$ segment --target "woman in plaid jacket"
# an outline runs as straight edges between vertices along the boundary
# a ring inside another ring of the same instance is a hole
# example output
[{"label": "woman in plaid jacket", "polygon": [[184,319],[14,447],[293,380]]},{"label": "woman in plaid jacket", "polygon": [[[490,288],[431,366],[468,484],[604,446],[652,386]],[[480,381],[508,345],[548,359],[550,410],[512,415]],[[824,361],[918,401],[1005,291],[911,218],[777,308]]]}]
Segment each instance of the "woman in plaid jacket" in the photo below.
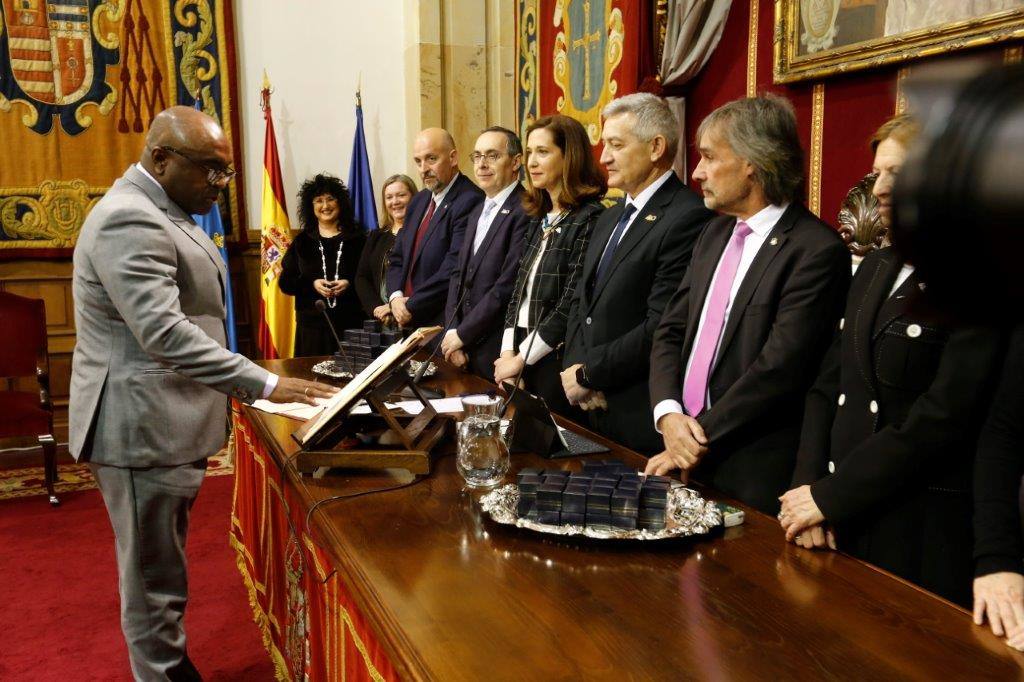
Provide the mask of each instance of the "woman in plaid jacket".
[{"label": "woman in plaid jacket", "polygon": [[607,189],[606,182],[595,161],[586,131],[578,121],[566,116],[554,115],[538,119],[527,130],[527,179],[523,207],[533,218],[527,229],[527,245],[519,268],[515,289],[506,315],[501,354],[495,363],[495,382],[514,381],[522,370],[525,389],[544,398],[550,409],[565,415],[573,415],[562,388],[560,378],[562,349],[569,310],[582,269],[584,256],[592,230],[603,208],[599,201]]}]

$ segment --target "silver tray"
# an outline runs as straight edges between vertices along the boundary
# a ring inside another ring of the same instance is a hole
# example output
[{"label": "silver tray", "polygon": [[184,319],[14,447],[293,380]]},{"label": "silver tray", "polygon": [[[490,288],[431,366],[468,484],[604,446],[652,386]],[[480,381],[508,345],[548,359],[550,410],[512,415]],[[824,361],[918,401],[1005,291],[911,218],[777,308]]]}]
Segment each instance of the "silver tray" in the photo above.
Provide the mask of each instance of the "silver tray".
[{"label": "silver tray", "polygon": [[342,369],[342,367],[332,359],[328,359],[316,364],[312,368],[313,373],[336,378],[352,379],[353,375],[349,371]]},{"label": "silver tray", "polygon": [[557,526],[543,524],[518,517],[516,511],[519,496],[518,487],[514,484],[506,484],[484,495],[480,500],[481,509],[496,522],[547,534],[565,536],[580,536],[599,539],[634,540],[648,541],[707,534],[715,527],[722,525],[722,515],[715,503],[704,500],[696,491],[680,485],[670,489],[666,511],[666,528],[660,531],[605,529],[597,529],[579,525]]},{"label": "silver tray", "polygon": [[[410,360],[407,366],[407,370],[410,375],[413,376],[418,372],[423,363],[420,361]],[[432,377],[437,373],[438,369],[437,365],[431,361],[424,372],[424,377]]]},{"label": "silver tray", "polygon": [[[340,363],[336,362],[332,359],[328,359],[316,364],[312,368],[313,373],[334,378],[349,379],[353,377],[352,373],[342,367]],[[413,377],[422,364],[422,362],[412,360],[407,365],[407,372]],[[437,365],[431,362],[424,373],[424,377],[430,377],[436,374],[438,370]]]}]

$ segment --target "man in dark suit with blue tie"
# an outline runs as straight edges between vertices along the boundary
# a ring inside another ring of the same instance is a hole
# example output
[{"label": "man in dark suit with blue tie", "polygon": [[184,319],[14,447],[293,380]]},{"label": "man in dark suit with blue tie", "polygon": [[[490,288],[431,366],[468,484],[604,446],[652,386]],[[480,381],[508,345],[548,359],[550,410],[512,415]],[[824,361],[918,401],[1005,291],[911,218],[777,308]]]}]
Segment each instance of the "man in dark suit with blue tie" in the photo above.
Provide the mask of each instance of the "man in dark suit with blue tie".
[{"label": "man in dark suit with blue tie", "polygon": [[441,346],[445,359],[486,379],[493,377],[495,360],[499,356],[504,315],[514,289],[518,267],[524,247],[524,237],[529,218],[522,206],[523,189],[519,179],[523,153],[521,141],[513,131],[500,127],[491,127],[481,132],[471,156],[475,176],[486,197],[470,214],[457,268],[451,279],[444,318],[449,327]]},{"label": "man in dark suit with blue tie", "polygon": [[608,185],[626,192],[625,202],[604,212],[596,225],[585,257],[582,277],[569,316],[562,384],[569,402],[587,410],[591,427],[618,442],[650,456],[661,449],[661,439],[651,419],[648,398],[649,358],[654,334],[666,306],[687,270],[695,241],[712,215],[700,198],[680,181],[671,168],[679,142],[678,122],[664,100],[649,93],[637,93],[614,100],[604,110],[602,162],[608,170]]},{"label": "man in dark suit with blue tie", "polygon": [[479,204],[484,193],[458,170],[458,155],[453,138],[445,129],[429,128],[420,132],[413,145],[414,159],[425,188],[412,199],[407,212],[406,228],[399,232],[390,258],[387,279],[391,308],[396,321],[403,326],[441,325],[450,279],[456,267],[470,211]]}]

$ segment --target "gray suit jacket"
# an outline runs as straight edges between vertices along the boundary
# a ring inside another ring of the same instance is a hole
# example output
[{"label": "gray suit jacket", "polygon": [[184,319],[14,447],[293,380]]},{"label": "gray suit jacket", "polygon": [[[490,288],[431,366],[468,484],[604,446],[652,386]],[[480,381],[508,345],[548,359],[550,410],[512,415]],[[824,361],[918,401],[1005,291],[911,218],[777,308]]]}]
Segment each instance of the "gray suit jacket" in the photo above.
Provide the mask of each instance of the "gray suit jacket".
[{"label": "gray suit jacket", "polygon": [[249,403],[262,395],[269,372],[225,348],[224,262],[210,238],[153,182],[132,165],[97,204],[84,222],[74,254],[73,290],[77,331],[70,390],[70,452],[75,458],[108,465],[139,467],[178,465],[208,457],[224,445],[227,393]]}]

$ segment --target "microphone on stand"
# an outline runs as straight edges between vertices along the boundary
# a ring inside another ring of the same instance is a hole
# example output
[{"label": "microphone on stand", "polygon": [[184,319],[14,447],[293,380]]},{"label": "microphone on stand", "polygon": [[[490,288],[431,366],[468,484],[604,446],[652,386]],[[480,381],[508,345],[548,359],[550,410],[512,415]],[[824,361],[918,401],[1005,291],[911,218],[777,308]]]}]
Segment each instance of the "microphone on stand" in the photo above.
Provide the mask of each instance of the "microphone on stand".
[{"label": "microphone on stand", "polygon": [[317,299],[314,304],[315,308],[322,313],[337,344],[340,355],[348,366],[348,371],[353,377],[357,374],[354,370],[354,366],[348,356],[344,349],[341,341],[327,312],[327,306],[323,299]]},{"label": "microphone on stand", "polygon": [[534,342],[539,335],[538,330],[535,328],[531,335],[526,351],[523,356],[524,360],[523,366],[516,377],[512,390],[503,402],[499,410],[499,419],[503,418],[511,401],[518,390],[523,375],[527,366],[526,361],[529,357]]},{"label": "microphone on stand", "polygon": [[[451,316],[444,327],[442,331],[438,336],[438,341],[428,357],[416,372],[413,378],[413,383],[418,384],[423,377],[431,361],[436,355],[446,334],[452,327],[458,314],[459,309],[468,291],[468,287],[462,287],[462,290],[454,308]],[[443,398],[445,395],[431,389],[421,388],[420,390],[431,398]]]},{"label": "microphone on stand", "polygon": [[[525,371],[526,366],[526,361],[529,357],[534,342],[539,335],[537,327],[539,327],[539,320],[528,343],[524,358],[524,364],[517,376],[513,388],[501,406],[499,413],[499,419],[503,418],[511,401],[519,387],[520,382]],[[543,249],[539,248],[536,255],[531,263],[530,268],[525,271],[528,272],[533,268],[543,255]],[[554,225],[549,226],[548,231],[542,226],[546,223],[542,223],[541,228],[542,231],[541,242],[547,239],[550,230]],[[564,211],[556,221],[556,224],[561,221],[561,216],[565,215]]]}]

